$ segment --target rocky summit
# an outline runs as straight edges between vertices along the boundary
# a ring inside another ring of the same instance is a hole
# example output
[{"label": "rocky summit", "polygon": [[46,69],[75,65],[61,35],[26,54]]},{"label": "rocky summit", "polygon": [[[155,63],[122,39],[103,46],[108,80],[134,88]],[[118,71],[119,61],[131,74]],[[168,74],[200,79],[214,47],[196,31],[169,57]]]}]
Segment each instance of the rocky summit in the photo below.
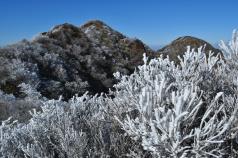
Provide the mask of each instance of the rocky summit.
[{"label": "rocky summit", "polygon": [[205,41],[201,39],[189,36],[183,36],[185,37],[180,37],[173,41],[168,45],[162,48],[157,51],[158,54],[163,54],[164,57],[169,56],[169,58],[173,61],[175,61],[175,63],[179,63],[179,61],[178,56],[182,57],[182,56],[186,51],[188,46],[190,46],[190,48],[195,49],[195,50],[199,48],[199,47],[203,47],[205,53],[208,54],[209,54],[210,51],[215,54],[213,55],[222,54],[220,50],[216,48],[215,49],[212,45]]},{"label": "rocky summit", "polygon": [[149,56],[153,56],[153,52],[151,49],[138,39],[129,38],[122,34],[114,30],[101,21],[89,21],[89,22],[79,27],[67,23],[56,26],[48,32],[43,32],[31,41],[24,40],[15,44],[0,49],[0,58],[1,62],[0,73],[0,89],[7,94],[11,94],[11,93],[17,97],[23,96],[19,86],[22,82],[29,84],[42,94],[44,97],[57,99],[61,94],[65,100],[67,100],[76,94],[81,95],[87,91],[91,94],[106,92],[111,88],[115,82],[113,75],[113,73],[118,71],[128,75],[134,71],[135,67],[142,63],[142,57],[144,52]]}]

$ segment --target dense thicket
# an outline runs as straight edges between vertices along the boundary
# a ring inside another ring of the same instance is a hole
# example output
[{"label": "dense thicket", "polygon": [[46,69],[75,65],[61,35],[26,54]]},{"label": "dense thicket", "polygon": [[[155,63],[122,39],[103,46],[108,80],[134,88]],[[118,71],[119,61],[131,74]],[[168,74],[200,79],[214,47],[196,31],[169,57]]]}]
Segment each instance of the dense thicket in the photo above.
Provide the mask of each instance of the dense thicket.
[{"label": "dense thicket", "polygon": [[[162,57],[157,59],[148,60],[145,55],[143,59],[144,63],[132,75],[126,76],[116,72],[114,75],[119,82],[114,85],[114,90],[107,94],[102,94],[93,96],[86,94],[80,97],[76,96],[66,102],[60,98],[57,100],[49,100],[44,97],[28,84],[22,84],[20,89],[25,96],[22,100],[25,103],[30,103],[29,107],[35,107],[37,110],[31,110],[31,117],[27,122],[21,123],[11,118],[3,122],[0,128],[0,157],[107,157],[197,157],[236,157],[238,150],[238,138],[237,134],[238,130],[238,107],[237,103],[238,91],[238,80],[237,76],[238,64],[238,33],[234,31],[232,39],[229,44],[221,43],[221,47],[225,57],[215,56],[211,53],[207,58],[202,47],[196,51],[188,47],[188,50],[180,60],[180,64],[176,65],[167,58]],[[15,107],[18,100],[11,95],[0,92],[1,99]]]}]

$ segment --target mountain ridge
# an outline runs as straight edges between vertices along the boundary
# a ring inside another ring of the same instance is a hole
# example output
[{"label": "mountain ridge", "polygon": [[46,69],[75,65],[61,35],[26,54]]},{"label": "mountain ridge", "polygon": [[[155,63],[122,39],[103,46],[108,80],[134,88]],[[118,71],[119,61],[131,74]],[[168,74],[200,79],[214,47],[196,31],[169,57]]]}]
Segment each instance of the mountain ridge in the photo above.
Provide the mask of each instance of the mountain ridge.
[{"label": "mountain ridge", "polygon": [[[49,98],[57,98],[62,94],[64,98],[68,99],[77,93],[81,95],[88,91],[93,94],[98,93],[105,92],[115,84],[116,82],[112,74],[118,71],[124,74],[128,75],[132,73],[138,65],[142,64],[142,58],[144,53],[151,58],[157,57],[162,54],[171,56],[171,60],[177,61],[176,57],[183,54],[186,50],[187,45],[191,45],[191,47],[199,47],[205,44],[207,45],[206,52],[209,50],[220,52],[207,42],[197,38],[189,36],[181,37],[177,39],[170,44],[157,51],[154,51],[140,40],[136,38],[130,38],[115,30],[103,22],[98,20],[92,20],[78,27],[68,23],[57,25],[48,31],[41,33],[32,40],[30,41],[24,40],[17,43],[0,49],[0,56],[6,64],[3,69],[13,71],[12,64],[13,60],[17,60],[19,63],[23,64],[28,71],[35,74],[35,77],[38,83],[35,87],[45,96]],[[0,84],[0,89],[7,93],[12,93],[17,96],[20,94],[18,86],[24,81],[30,84],[35,81],[29,77],[22,75],[20,80],[16,79],[18,77],[11,77],[11,72],[7,72],[8,76],[5,75],[6,80]]]},{"label": "mountain ridge", "polygon": [[[106,92],[116,82],[113,76],[113,73],[118,71],[128,75],[133,72],[136,67],[142,63],[142,59],[143,53],[152,54],[152,51],[139,40],[137,39],[130,39],[109,27],[103,23],[98,24],[98,21],[91,21],[90,25],[78,27],[67,23],[55,26],[47,32],[41,33],[31,41],[24,40],[15,44],[0,49],[0,56],[5,63],[4,67],[2,71],[10,70],[3,75],[8,80],[0,85],[0,89],[7,93],[12,93],[18,97],[20,94],[18,86],[23,82],[34,85],[39,92],[48,98],[58,98],[61,94],[67,100],[77,93],[81,95],[88,91],[92,94]],[[37,85],[31,83],[31,79],[24,75],[12,76],[16,70],[12,68],[13,60],[17,60],[19,63],[27,65],[24,71],[29,72],[36,74]],[[30,68],[36,66],[35,70]],[[91,28],[94,24],[96,27]],[[89,30],[89,32],[84,31]]]}]

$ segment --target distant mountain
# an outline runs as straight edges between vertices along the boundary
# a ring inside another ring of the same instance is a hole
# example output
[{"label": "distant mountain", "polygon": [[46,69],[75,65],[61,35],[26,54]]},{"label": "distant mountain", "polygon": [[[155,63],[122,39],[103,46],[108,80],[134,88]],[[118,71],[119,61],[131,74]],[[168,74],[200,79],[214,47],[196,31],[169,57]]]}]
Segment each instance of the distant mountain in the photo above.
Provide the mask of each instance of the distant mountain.
[{"label": "distant mountain", "polygon": [[149,45],[152,50],[156,51],[164,47],[166,45]]},{"label": "distant mountain", "polygon": [[177,57],[178,56],[182,56],[187,49],[187,46],[189,46],[192,48],[197,49],[202,46],[204,46],[204,50],[207,55],[211,50],[216,56],[216,54],[221,53],[221,51],[213,46],[209,43],[201,39],[195,37],[187,36],[183,36],[185,37],[180,37],[173,41],[168,45],[162,48],[157,51],[158,54],[162,54],[165,56],[169,56],[171,60],[175,61],[176,64],[177,62],[178,64],[179,60]]}]

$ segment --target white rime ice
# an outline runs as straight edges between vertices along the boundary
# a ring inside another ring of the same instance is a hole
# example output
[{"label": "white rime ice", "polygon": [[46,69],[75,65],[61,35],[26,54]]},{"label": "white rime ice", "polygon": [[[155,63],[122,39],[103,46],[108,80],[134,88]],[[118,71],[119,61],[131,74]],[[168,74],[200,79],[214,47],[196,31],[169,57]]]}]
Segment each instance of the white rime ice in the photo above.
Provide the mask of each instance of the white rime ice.
[{"label": "white rime ice", "polygon": [[[57,100],[48,100],[43,97],[27,84],[22,84],[21,89],[27,95],[25,99],[28,102],[34,102],[41,109],[31,110],[31,117],[28,122],[20,123],[10,118],[2,123],[0,127],[0,157],[74,157],[150,157],[154,158],[161,157],[186,158],[215,157],[215,158],[226,157],[237,157],[238,135],[238,57],[238,33],[234,31],[232,39],[228,44],[221,42],[221,46],[224,56],[220,55],[215,56],[211,53],[205,54],[202,47],[196,50],[189,47],[183,56],[179,58],[181,63],[177,65],[167,57],[167,58],[162,57],[150,60],[144,55],[143,59],[144,64],[138,67],[132,75],[128,76],[123,75],[118,72],[114,74],[115,78],[119,81],[109,93],[92,96],[86,94],[80,97],[76,96],[66,102],[61,99]],[[1,99],[8,102],[14,102],[14,96],[0,92]]]}]

